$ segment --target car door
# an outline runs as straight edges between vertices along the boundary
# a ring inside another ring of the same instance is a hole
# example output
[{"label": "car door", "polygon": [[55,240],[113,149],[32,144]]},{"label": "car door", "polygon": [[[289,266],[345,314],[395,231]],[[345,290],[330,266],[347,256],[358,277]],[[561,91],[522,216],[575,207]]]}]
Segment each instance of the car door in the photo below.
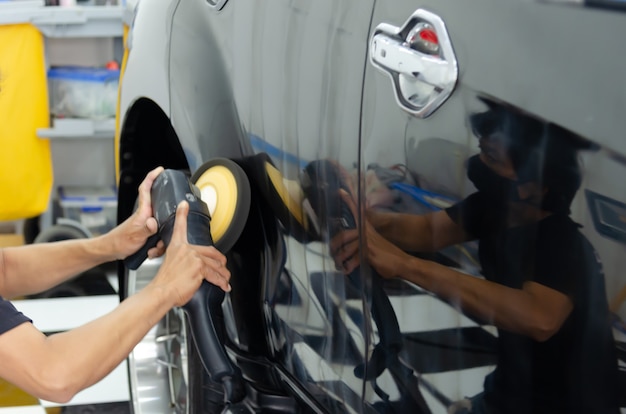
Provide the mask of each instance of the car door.
[{"label": "car door", "polygon": [[[624,318],[623,287],[626,280],[618,268],[622,266],[624,246],[617,235],[609,236],[588,198],[590,193],[606,197],[615,208],[626,200],[626,187],[618,176],[623,173],[626,142],[622,139],[626,121],[616,108],[623,108],[626,91],[623,75],[626,65],[621,46],[626,17],[621,10],[592,7],[581,2],[519,1],[400,1],[378,0],[375,7],[369,41],[370,62],[365,75],[361,134],[363,157],[361,173],[367,183],[361,201],[377,211],[423,214],[447,208],[477,190],[466,174],[467,158],[479,152],[479,141],[469,122],[471,114],[483,112],[493,103],[525,114],[541,123],[554,124],[573,132],[587,144],[581,154],[585,173],[572,205],[572,216],[595,247],[604,265],[607,298],[617,319]],[[431,412],[444,412],[455,401],[482,392],[484,378],[495,368],[497,332],[492,324],[481,322],[461,312],[455,302],[441,299],[416,284],[395,280],[382,280],[401,333],[401,348],[394,357],[420,377],[419,388]],[[483,277],[476,242],[466,242],[432,253],[417,255],[476,277]],[[379,392],[370,392],[371,402],[384,395],[397,400],[398,387],[388,366],[374,381]],[[616,330],[617,343],[624,336]]]}]

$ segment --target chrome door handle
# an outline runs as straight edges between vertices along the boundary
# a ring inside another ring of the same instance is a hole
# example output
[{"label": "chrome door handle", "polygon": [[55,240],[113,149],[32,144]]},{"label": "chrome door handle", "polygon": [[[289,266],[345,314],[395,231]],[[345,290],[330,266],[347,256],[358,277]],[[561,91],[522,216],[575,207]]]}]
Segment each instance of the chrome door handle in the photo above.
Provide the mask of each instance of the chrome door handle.
[{"label": "chrome door handle", "polygon": [[383,67],[388,71],[404,75],[411,78],[414,78],[440,89],[443,89],[453,75],[448,69],[448,62],[436,57],[423,54],[412,49],[404,43],[383,33],[374,36],[372,43],[372,53],[377,64]]},{"label": "chrome door handle", "polygon": [[423,9],[418,9],[402,26],[398,27],[383,23],[377,26],[370,40],[369,57],[373,65],[390,76],[393,84],[396,100],[402,109],[419,118],[425,118],[432,114],[452,93],[458,79],[458,67],[454,51],[444,23],[440,17]]}]

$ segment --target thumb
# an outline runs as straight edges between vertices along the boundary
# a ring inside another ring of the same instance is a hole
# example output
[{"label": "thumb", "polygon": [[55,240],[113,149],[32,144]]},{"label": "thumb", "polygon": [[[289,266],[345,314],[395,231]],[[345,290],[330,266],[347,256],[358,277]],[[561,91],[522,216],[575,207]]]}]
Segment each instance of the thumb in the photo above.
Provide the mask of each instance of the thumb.
[{"label": "thumb", "polygon": [[146,220],[144,228],[148,235],[149,236],[155,234],[158,230],[158,223],[154,217],[150,217]]},{"label": "thumb", "polygon": [[187,218],[189,210],[189,205],[187,201],[183,201],[178,204],[175,215],[176,214],[173,232],[171,242],[184,243],[188,243],[187,236]]}]

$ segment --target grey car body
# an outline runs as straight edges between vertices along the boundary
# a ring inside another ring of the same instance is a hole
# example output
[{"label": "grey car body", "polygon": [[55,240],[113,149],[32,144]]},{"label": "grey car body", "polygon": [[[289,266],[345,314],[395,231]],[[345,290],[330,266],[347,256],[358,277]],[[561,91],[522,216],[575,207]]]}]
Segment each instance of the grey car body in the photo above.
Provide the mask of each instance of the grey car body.
[{"label": "grey car body", "polygon": [[[623,343],[624,293],[624,217],[626,157],[626,83],[623,78],[626,71],[626,17],[618,2],[589,4],[563,1],[498,1],[280,0],[264,1],[146,0],[128,6],[127,58],[120,87],[120,122],[118,156],[120,221],[132,211],[138,184],[149,170],[159,165],[192,173],[212,158],[242,160],[265,153],[288,182],[299,182],[303,168],[313,160],[331,159],[368,185],[360,195],[362,202],[383,208],[421,212],[425,196],[414,189],[430,191],[429,208],[446,206],[475,191],[465,172],[465,159],[478,152],[478,142],[468,123],[468,115],[484,109],[484,98],[495,100],[540,120],[573,131],[594,149],[583,154],[584,180],[572,206],[572,215],[596,249],[604,265],[607,297],[616,320],[614,334],[618,347]],[[250,177],[253,203],[241,238],[228,253],[233,289],[224,302],[221,339],[246,382],[245,400],[230,408],[257,411],[380,412],[425,404],[431,412],[444,412],[452,402],[481,391],[483,377],[493,369],[495,331],[408,282],[386,281],[385,292],[406,342],[396,370],[388,369],[371,379],[359,373],[368,362],[382,335],[372,312],[373,287],[367,283],[355,288],[335,267],[326,239],[294,237]],[[179,344],[163,341],[174,322],[165,319],[143,343],[159,356],[143,358],[138,348],[131,357],[131,386],[135,412],[203,412],[221,396],[195,387],[199,368],[192,364],[193,342],[181,314],[173,315]],[[473,244],[441,251],[434,260],[480,277]],[[127,296],[152,275],[159,262],[148,262],[136,272],[120,269]],[[434,32],[442,52],[428,53],[407,38],[419,24]],[[400,57],[376,55],[381,40]],[[426,54],[427,62],[413,62],[415,55]],[[601,202],[614,216],[602,215]],[[203,403],[204,393],[218,397]]]}]

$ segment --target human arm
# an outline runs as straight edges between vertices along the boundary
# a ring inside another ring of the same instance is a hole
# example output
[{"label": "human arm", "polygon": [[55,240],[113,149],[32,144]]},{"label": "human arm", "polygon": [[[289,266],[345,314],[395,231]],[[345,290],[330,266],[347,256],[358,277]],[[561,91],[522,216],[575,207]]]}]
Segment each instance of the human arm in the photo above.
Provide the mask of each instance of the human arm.
[{"label": "human arm", "polygon": [[376,211],[369,209],[367,213],[367,219],[382,236],[402,249],[407,251],[422,252],[435,252],[446,247],[467,241],[469,237],[458,224],[454,222],[444,210],[434,212],[421,215],[415,214]]},{"label": "human arm", "polygon": [[[366,222],[366,255],[369,264],[384,278],[401,278],[411,282],[429,291],[473,317],[502,329],[530,337],[538,341],[545,341],[558,331],[573,309],[573,301],[562,292],[532,281],[525,282],[521,289],[512,288],[461,272],[438,263],[418,258],[406,253],[383,237],[370,225]],[[358,250],[358,231],[354,230],[349,232],[354,238],[351,244],[336,249],[334,254],[337,267],[348,274],[360,265]]]},{"label": "human arm", "polygon": [[559,330],[573,309],[573,303],[570,297],[559,291],[533,281],[527,281],[519,288],[512,288],[477,277],[460,272],[452,268],[430,261],[407,255],[399,264],[397,271],[402,274],[399,277],[422,287],[455,306],[464,313],[504,330],[526,336],[540,342],[549,339]]},{"label": "human arm", "polygon": [[[148,237],[157,231],[158,225],[152,215],[150,200],[150,193],[152,185],[157,176],[164,170],[161,166],[149,172],[139,187],[138,208],[128,219],[106,234],[92,238],[78,239],[5,248],[0,250],[0,296],[8,298],[37,293],[57,285],[82,272],[103,263],[124,258],[140,249]],[[163,253],[163,244],[161,243],[149,251],[151,258]]]},{"label": "human arm", "polygon": [[61,403],[68,401],[79,391],[99,381],[123,361],[134,347],[157,322],[174,306],[181,306],[188,302],[204,279],[226,290],[230,290],[229,279],[231,274],[226,267],[226,258],[213,247],[188,245],[186,237],[187,215],[190,208],[185,201],[177,208],[174,232],[162,265],[154,279],[141,291],[125,300],[113,311],[91,322],[69,331],[48,336],[41,333],[31,323],[24,323],[0,335],[0,376],[37,397]]},{"label": "human arm", "polygon": [[[435,252],[445,247],[453,245],[469,240],[470,236],[443,210],[422,215],[379,211],[368,209],[364,214],[366,223],[375,229],[375,238],[381,237],[404,251],[415,252]],[[339,232],[330,242],[331,253],[337,262],[339,268],[345,267],[346,262],[352,259],[351,268],[358,266],[358,257],[352,255],[359,250],[359,231],[355,229]],[[352,195],[344,190],[340,190],[340,196],[343,202],[348,206],[355,218],[357,214],[356,203]],[[341,250],[344,254],[336,254]],[[347,250],[351,254],[345,254]]]},{"label": "human arm", "polygon": [[[379,233],[369,221],[369,217],[365,220],[363,237],[364,247],[363,255],[380,276],[387,278],[401,278],[418,285],[457,307],[463,312],[505,330],[528,336],[538,341],[546,340],[558,331],[573,309],[573,302],[566,294],[538,283],[530,281],[525,283],[521,289],[515,289],[460,272],[454,269],[431,261],[420,259],[411,255]],[[331,250],[337,267],[348,274],[361,265],[359,230],[349,230],[342,233],[331,242]],[[397,228],[398,233],[409,233],[408,224],[405,231],[402,226]]]}]

